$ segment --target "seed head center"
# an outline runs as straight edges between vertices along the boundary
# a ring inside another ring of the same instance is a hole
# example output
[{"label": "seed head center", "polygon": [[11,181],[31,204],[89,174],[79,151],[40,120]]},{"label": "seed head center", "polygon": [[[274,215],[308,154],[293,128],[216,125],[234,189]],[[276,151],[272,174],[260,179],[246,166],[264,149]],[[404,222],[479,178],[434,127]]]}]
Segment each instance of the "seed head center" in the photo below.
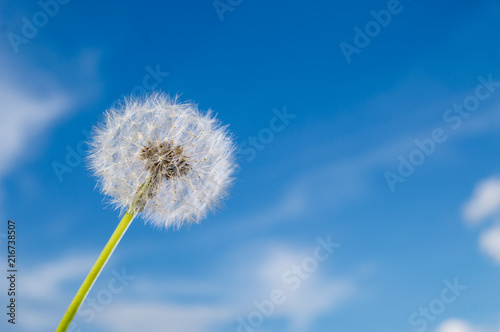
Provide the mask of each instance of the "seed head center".
[{"label": "seed head center", "polygon": [[147,145],[143,147],[140,153],[140,157],[145,161],[145,167],[150,173],[151,179],[158,184],[163,179],[168,180],[185,175],[191,168],[187,158],[184,154],[183,148],[179,145],[175,145],[171,142],[158,142],[150,141]]}]

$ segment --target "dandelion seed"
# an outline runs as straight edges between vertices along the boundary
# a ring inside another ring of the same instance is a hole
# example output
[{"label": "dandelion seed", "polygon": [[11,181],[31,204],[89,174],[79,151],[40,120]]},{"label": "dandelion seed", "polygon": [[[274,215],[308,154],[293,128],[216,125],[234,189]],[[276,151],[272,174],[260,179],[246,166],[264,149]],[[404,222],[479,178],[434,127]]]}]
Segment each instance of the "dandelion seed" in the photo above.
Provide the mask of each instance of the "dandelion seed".
[{"label": "dandelion seed", "polygon": [[187,222],[198,222],[217,206],[226,195],[235,168],[234,159],[235,146],[226,128],[220,125],[210,112],[202,114],[194,103],[182,103],[163,94],[153,94],[141,99],[128,98],[121,107],[108,110],[103,124],[95,129],[89,157],[91,168],[95,173],[102,191],[116,207],[126,212],[124,216],[70,305],[56,332],[65,332],[101,271],[135,216],[141,214],[145,220],[157,225],[167,227],[178,227]]}]

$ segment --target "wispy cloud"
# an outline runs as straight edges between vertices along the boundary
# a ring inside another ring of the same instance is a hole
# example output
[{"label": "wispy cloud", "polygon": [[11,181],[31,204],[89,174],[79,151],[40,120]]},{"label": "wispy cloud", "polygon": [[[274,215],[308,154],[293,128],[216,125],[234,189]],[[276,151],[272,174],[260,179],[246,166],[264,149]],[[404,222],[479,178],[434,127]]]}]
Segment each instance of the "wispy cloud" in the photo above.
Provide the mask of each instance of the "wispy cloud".
[{"label": "wispy cloud", "polygon": [[[345,158],[331,160],[305,170],[289,180],[288,184],[281,189],[282,195],[269,205],[254,212],[249,212],[246,217],[237,224],[237,231],[246,231],[250,228],[256,229],[307,216],[316,211],[332,210],[347,207],[351,204],[364,198],[373,190],[378,177],[383,179],[383,170],[389,167],[393,168],[398,162],[397,157],[415,148],[414,139],[420,137],[426,137],[440,122],[426,128],[376,145],[370,149],[363,150]],[[496,209],[500,210],[500,178],[492,177],[479,185],[470,201],[465,205],[463,210],[464,218],[471,223],[477,222],[493,213]],[[438,149],[440,153],[449,148],[452,142],[482,136],[500,128],[500,117],[497,111],[498,103],[480,114],[475,114],[474,118],[468,119],[461,129],[450,134],[450,143]],[[328,155],[332,149],[332,145],[322,147],[313,153]],[[441,102],[437,107],[441,107],[446,102]]]},{"label": "wispy cloud", "polygon": [[[20,64],[17,59],[0,52],[0,70],[3,74],[0,78],[0,113],[2,117],[0,124],[0,183],[16,167],[27,161],[35,159],[40,152],[40,138],[51,130],[60,121],[69,115],[79,106],[83,103],[87,103],[95,97],[100,86],[97,82],[97,68],[100,60],[98,52],[90,50],[83,50],[77,57],[68,62],[60,61],[56,68],[65,72],[72,72],[77,79],[72,83],[62,82],[63,78],[45,69],[33,67],[29,68]],[[0,188],[0,198],[2,194],[2,188]]]},{"label": "wispy cloud", "polygon": [[15,85],[7,81],[3,76],[0,80],[0,109],[2,109],[2,120],[0,123],[0,177],[4,176],[15,164],[30,155],[35,149],[31,148],[30,144],[34,142],[35,138],[64,114],[70,106],[70,100],[65,94],[59,91],[55,91],[46,95],[40,96]]},{"label": "wispy cloud", "polygon": [[232,231],[241,232],[253,231],[281,223],[306,217],[310,218],[311,214],[327,210],[332,211],[348,207],[351,204],[365,197],[371,190],[372,178],[374,171],[390,163],[400,144],[386,145],[345,158],[324,163],[300,173],[289,180],[288,184],[281,189],[281,194],[278,199],[272,202],[265,207],[251,211],[237,223]]},{"label": "wispy cloud", "polygon": [[[19,286],[22,291],[19,295],[19,302],[23,304],[21,311],[22,319],[18,319],[18,325],[25,331],[42,331],[53,330],[62,316],[64,306],[68,305],[71,298],[68,289],[68,285],[81,282],[83,278],[90,268],[96,257],[92,254],[79,254],[60,257],[55,260],[41,263],[34,267],[29,269],[23,269],[20,275]],[[2,320],[0,327],[6,322]]]},{"label": "wispy cloud", "polygon": [[[112,303],[106,305],[105,309],[95,310],[95,319],[88,323],[108,331],[133,332],[141,329],[153,332],[164,331],[166,326],[175,331],[195,331],[234,330],[238,323],[238,317],[247,317],[251,312],[257,310],[254,302],[265,301],[276,288],[282,289],[286,298],[265,321],[262,327],[268,322],[285,322],[291,331],[308,331],[318,318],[330,315],[348,303],[356,292],[355,276],[332,276],[323,266],[327,266],[327,262],[320,262],[318,268],[307,274],[307,278],[283,281],[283,274],[304,263],[304,257],[311,256],[314,248],[303,248],[292,245],[280,245],[268,243],[260,246],[258,251],[253,250],[251,259],[245,259],[249,253],[242,249],[236,258],[232,254],[223,259],[223,266],[231,266],[231,269],[220,269],[212,275],[193,279],[181,278],[173,278],[166,275],[158,275],[156,279],[136,276],[119,296],[114,297]],[[31,270],[24,272],[23,277],[24,308],[23,328],[27,331],[37,332],[53,328],[60,318],[59,311],[64,309],[73,293],[66,285],[78,283],[89,269],[94,259],[93,255],[69,255],[42,264]],[[99,297],[99,290],[94,290],[90,297]],[[76,323],[87,326],[80,316]],[[288,286],[296,283],[300,286],[293,289]]]},{"label": "wispy cloud", "polygon": [[189,305],[184,305],[176,303],[164,303],[160,302],[152,303],[123,302],[112,306],[101,315],[97,319],[96,323],[109,331],[116,332],[134,332],[139,331],[162,332],[168,330],[182,332],[200,331],[201,332],[218,330],[215,328],[222,325],[234,316],[234,310],[228,307]]},{"label": "wispy cloud", "polygon": [[[273,318],[281,318],[289,322],[290,329],[294,331],[308,331],[316,320],[323,316],[332,314],[338,309],[350,301],[356,292],[356,284],[349,278],[326,276],[320,264],[318,269],[311,272],[303,271],[302,280],[290,278],[289,271],[298,271],[308,255],[307,251],[303,251],[296,248],[284,246],[279,247],[273,246],[267,250],[266,256],[269,257],[256,269],[257,275],[253,278],[260,281],[259,285],[253,290],[257,302],[269,296],[273,289],[282,289],[286,300],[283,304],[277,306]],[[297,272],[297,276],[302,273]]]},{"label": "wispy cloud", "polygon": [[[257,311],[256,303],[268,303],[272,292],[278,289],[283,291],[285,301],[274,308],[269,316],[265,318],[262,327],[268,322],[285,321],[291,331],[308,331],[317,319],[331,314],[348,303],[356,293],[356,283],[349,277],[333,276],[326,274],[322,268],[306,274],[303,279],[286,274],[301,265],[309,250],[287,245],[266,244],[261,246],[257,253],[254,249],[250,259],[245,251],[239,253],[240,259],[229,258],[223,265],[232,267],[231,270],[218,271],[213,277],[196,280],[174,280],[170,278],[159,280],[148,280],[140,278],[131,286],[129,296],[135,299],[141,297],[141,305],[125,300],[115,305],[98,318],[96,323],[112,331],[132,331],[144,322],[145,317],[149,317],[148,330],[160,332],[165,325],[172,326],[179,331],[195,330],[200,331],[222,330],[226,328],[233,330],[238,326],[239,319],[245,320],[253,313]],[[127,316],[124,323],[123,312],[135,313]],[[150,313],[142,310],[147,307]]]},{"label": "wispy cloud", "polygon": [[56,314],[53,310],[47,310],[47,307],[25,307],[22,311],[23,318],[18,321],[18,326],[22,328],[25,331],[47,331],[54,330],[57,325],[58,319],[62,318],[62,314],[60,315]]},{"label": "wispy cloud", "polygon": [[[69,60],[59,59],[57,63],[50,63],[55,68],[61,69],[62,73],[55,73],[51,70],[41,68],[24,66],[15,58],[0,51],[0,69],[2,73],[0,80],[0,111],[3,120],[0,124],[0,177],[4,176],[17,163],[36,152],[36,138],[56,124],[58,120],[72,112],[75,107],[96,97],[101,86],[98,80],[98,68],[101,55],[99,51],[90,49],[82,49],[76,57]],[[62,82],[67,72],[72,72],[77,79],[70,82]],[[53,51],[46,50],[46,52],[56,56]]]},{"label": "wispy cloud", "polygon": [[64,293],[62,291],[65,284],[82,278],[90,269],[97,256],[89,255],[70,255],[41,265],[32,270],[23,273],[23,281],[24,297],[28,300],[45,300],[48,298],[53,298],[60,299]]}]

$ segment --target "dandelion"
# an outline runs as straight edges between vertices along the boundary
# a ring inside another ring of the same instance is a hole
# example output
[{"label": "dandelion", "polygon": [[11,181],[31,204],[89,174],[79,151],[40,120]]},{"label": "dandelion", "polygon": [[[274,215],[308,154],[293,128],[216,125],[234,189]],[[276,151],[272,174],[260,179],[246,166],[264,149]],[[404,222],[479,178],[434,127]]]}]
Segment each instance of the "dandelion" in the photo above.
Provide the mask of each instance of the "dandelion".
[{"label": "dandelion", "polygon": [[226,127],[220,125],[211,112],[202,114],[194,103],[182,103],[163,94],[152,94],[144,98],[128,98],[119,108],[108,110],[102,124],[95,129],[89,159],[91,168],[97,177],[100,188],[114,206],[125,214],[70,305],[56,332],[66,331],[80,306],[112,253],[132,221],[138,214],[157,227],[178,227],[187,223],[197,223],[216,207],[227,194],[235,167],[234,156],[235,147]]}]

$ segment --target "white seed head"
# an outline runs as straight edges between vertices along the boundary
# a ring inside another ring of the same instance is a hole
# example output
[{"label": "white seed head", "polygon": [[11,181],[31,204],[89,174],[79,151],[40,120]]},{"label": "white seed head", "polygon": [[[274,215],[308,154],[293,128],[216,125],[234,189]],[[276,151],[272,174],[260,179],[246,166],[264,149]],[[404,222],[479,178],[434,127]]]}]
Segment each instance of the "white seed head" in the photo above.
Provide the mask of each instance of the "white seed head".
[{"label": "white seed head", "polygon": [[[234,157],[235,145],[225,126],[221,126],[210,111],[206,114],[202,114],[194,103],[182,103],[163,94],[155,93],[142,98],[128,98],[119,107],[110,109],[105,113],[105,119],[101,125],[95,128],[89,159],[91,168],[95,173],[103,193],[108,196],[116,207],[125,210],[133,206],[136,212],[141,212],[144,218],[156,225],[173,226],[180,226],[185,222],[198,222],[226,196],[235,168]],[[136,199],[141,188],[145,188],[139,200]]]}]

